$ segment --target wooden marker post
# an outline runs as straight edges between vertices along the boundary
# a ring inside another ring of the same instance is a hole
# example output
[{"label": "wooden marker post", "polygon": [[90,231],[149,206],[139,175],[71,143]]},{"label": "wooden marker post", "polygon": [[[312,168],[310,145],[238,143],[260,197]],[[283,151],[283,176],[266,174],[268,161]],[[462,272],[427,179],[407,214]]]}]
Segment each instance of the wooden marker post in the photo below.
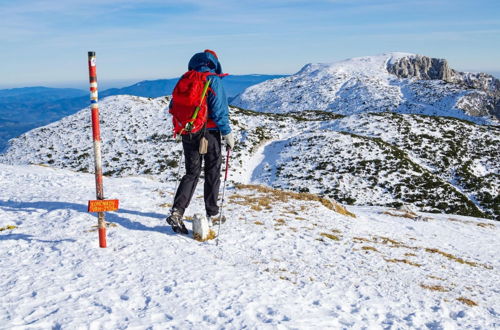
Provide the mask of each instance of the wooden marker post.
[{"label": "wooden marker post", "polygon": [[96,67],[96,59],[95,52],[88,52],[88,60],[89,74],[90,90],[91,112],[93,138],[95,165],[96,196],[97,200],[91,200],[88,204],[88,212],[98,212],[98,222],[99,244],[100,248],[106,248],[106,232],[105,211],[113,211],[118,209],[118,200],[104,200],[103,185],[101,150],[100,128],[98,103],[98,93]]}]

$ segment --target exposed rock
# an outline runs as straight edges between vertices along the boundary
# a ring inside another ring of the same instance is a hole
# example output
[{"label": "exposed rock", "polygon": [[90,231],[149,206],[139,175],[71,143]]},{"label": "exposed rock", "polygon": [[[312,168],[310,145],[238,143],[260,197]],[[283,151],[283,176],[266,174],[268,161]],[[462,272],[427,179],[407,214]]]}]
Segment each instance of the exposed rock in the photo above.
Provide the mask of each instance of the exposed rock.
[{"label": "exposed rock", "polygon": [[500,118],[500,104],[499,99],[490,93],[487,93],[483,91],[472,91],[464,96],[457,102],[456,107],[463,110],[463,111],[472,116],[488,116],[492,115],[496,117],[496,118]]},{"label": "exposed rock", "polygon": [[393,74],[394,74],[400,78],[413,78],[430,80],[437,79],[451,82],[454,72],[454,71],[450,69],[446,60],[417,55],[412,56],[403,57],[388,66],[388,71]]},{"label": "exposed rock", "polygon": [[500,120],[500,80],[488,74],[482,73],[471,73],[461,72],[451,69],[445,59],[430,58],[430,57],[418,55],[411,55],[399,59],[392,63],[389,63],[387,68],[388,72],[393,74],[400,78],[414,78],[422,80],[441,80],[450,83],[456,84],[472,91],[468,92],[457,102],[456,107],[464,111],[471,116],[493,116]]}]

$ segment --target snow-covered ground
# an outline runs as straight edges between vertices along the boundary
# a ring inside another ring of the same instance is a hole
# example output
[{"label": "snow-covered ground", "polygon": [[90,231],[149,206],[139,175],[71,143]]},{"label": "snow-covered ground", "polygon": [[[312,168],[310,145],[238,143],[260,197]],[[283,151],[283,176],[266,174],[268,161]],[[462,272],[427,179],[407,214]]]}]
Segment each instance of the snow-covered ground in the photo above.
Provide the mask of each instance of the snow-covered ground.
[{"label": "snow-covered ground", "polygon": [[[368,328],[493,329],[500,326],[499,224],[493,221],[449,215],[405,212],[381,207],[348,207],[356,218],[339,214],[305,195],[289,194],[251,186],[228,186],[226,214],[230,220],[222,226],[219,245],[212,241],[201,243],[188,236],[174,235],[164,221],[172,199],[173,183],[163,183],[150,177],[105,178],[105,197],[120,199],[120,210],[108,213],[108,249],[98,249],[95,216],[86,212],[86,202],[95,197],[94,175],[38,166],[0,165],[0,248],[0,329],[89,329],[242,328],[292,328],[309,329]],[[203,212],[201,193],[199,189],[186,215]]]}]

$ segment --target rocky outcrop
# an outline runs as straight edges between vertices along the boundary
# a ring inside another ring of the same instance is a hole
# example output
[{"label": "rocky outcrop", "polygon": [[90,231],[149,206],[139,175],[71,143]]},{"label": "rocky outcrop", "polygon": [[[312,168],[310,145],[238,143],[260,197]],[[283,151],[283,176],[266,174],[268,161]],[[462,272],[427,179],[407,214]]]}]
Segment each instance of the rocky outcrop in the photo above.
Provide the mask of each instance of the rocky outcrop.
[{"label": "rocky outcrop", "polygon": [[451,81],[454,70],[450,69],[446,60],[417,55],[401,58],[393,63],[389,64],[388,69],[389,72],[401,78],[413,78],[429,80],[437,79],[447,81]]},{"label": "rocky outcrop", "polygon": [[416,55],[406,56],[388,64],[387,68],[388,72],[395,75],[399,78],[414,78],[422,80],[441,80],[450,83],[456,84],[471,91],[467,93],[457,102],[456,107],[473,116],[492,116],[500,120],[500,80],[486,73],[467,73],[454,70],[449,67],[448,62],[444,59],[431,58],[426,56]]},{"label": "rocky outcrop", "polygon": [[468,93],[464,96],[460,98],[456,105],[457,108],[462,110],[466,113],[470,115],[479,117],[484,116],[493,116],[500,119],[500,98],[493,93],[489,93],[482,91],[473,91]]}]

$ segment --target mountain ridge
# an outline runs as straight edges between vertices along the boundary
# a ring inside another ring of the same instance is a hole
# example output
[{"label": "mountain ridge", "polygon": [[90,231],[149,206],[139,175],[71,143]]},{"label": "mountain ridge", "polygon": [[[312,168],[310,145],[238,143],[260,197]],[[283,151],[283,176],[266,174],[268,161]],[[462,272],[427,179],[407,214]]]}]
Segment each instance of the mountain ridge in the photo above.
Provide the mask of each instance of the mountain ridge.
[{"label": "mountain ridge", "polygon": [[[343,117],[331,112],[315,111],[280,114],[264,113],[232,108],[231,121],[237,143],[232,155],[234,163],[229,177],[235,182],[264,184],[276,188],[315,193],[330,197],[342,203],[358,205],[378,205],[396,207],[409,203],[423,211],[454,213],[482,217],[498,217],[498,191],[500,183],[497,160],[499,156],[500,136],[498,127],[479,125],[459,119],[396,113],[366,113]],[[182,146],[172,138],[171,121],[167,114],[168,97],[153,99],[128,96],[112,96],[100,101],[103,160],[104,175],[119,177],[134,175],[146,175],[170,182],[176,180]],[[7,152],[0,156],[0,162],[11,164],[42,164],[85,172],[93,172],[91,130],[87,108],[58,122],[31,131],[13,140]]]},{"label": "mountain ridge", "polygon": [[[29,130],[58,120],[65,116],[70,115],[83,108],[89,104],[88,92],[82,90],[72,89],[40,87],[26,87],[0,90],[0,153],[7,145],[7,141]],[[158,97],[171,94],[178,78],[170,79],[145,80],[126,87],[108,89],[98,92],[101,98],[114,95],[125,94],[146,97]],[[249,75],[240,75],[228,76],[223,79],[228,96],[235,96],[249,86],[267,79],[271,79],[285,75],[267,75],[251,74]],[[76,97],[69,97],[72,95],[81,95]]]},{"label": "mountain ridge", "polygon": [[479,123],[498,124],[500,101],[500,81],[491,75],[480,73],[461,73],[449,68],[446,60],[432,58],[414,54],[393,52],[374,56],[358,57],[332,63],[313,63],[307,64],[295,74],[288,77],[271,80],[250,87],[231,102],[234,106],[266,112],[280,112],[308,110],[326,110],[341,114],[347,114],[378,111],[395,111],[401,113],[410,113],[448,116],[465,119]]}]

